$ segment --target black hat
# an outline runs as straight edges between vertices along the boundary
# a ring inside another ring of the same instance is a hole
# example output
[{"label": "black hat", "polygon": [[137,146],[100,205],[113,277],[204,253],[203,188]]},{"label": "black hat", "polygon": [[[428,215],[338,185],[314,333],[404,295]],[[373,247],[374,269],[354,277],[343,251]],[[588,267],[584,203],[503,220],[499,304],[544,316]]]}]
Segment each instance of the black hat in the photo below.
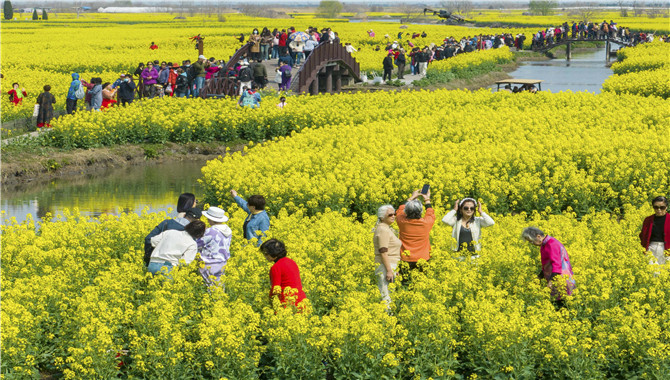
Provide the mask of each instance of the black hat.
[{"label": "black hat", "polygon": [[189,217],[195,219],[200,219],[202,216],[202,210],[196,207],[195,208],[191,208],[185,211],[185,217]]}]

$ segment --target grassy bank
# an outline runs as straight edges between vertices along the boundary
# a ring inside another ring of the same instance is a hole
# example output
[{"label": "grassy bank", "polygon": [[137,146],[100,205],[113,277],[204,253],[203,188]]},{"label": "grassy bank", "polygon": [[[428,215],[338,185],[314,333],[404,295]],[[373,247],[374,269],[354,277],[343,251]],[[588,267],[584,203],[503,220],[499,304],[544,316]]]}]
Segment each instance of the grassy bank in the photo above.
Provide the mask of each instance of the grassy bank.
[{"label": "grassy bank", "polygon": [[183,144],[172,143],[158,144],[133,144],[87,149],[78,149],[68,150],[37,145],[35,139],[20,138],[24,141],[3,148],[2,157],[2,180],[3,186],[15,185],[20,183],[31,182],[47,181],[57,177],[74,177],[110,168],[134,165],[142,165],[173,161],[188,160],[206,160],[235,151],[241,150],[244,146],[239,143],[226,144],[214,143],[191,142]]}]

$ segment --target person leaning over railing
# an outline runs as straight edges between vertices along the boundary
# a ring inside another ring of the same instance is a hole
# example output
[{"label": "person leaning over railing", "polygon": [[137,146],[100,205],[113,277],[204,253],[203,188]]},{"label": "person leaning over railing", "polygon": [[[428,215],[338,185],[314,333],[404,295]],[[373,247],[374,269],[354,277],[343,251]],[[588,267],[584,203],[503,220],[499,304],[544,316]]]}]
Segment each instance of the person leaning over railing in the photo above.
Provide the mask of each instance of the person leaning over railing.
[{"label": "person leaning over railing", "polygon": [[[664,251],[670,249],[670,214],[667,213],[668,203],[668,199],[663,196],[658,196],[652,200],[652,206],[654,210],[654,215],[649,216],[645,219],[639,236],[643,247],[654,256],[656,263],[663,265],[667,260]],[[654,259],[650,259],[650,263],[654,263]]]}]

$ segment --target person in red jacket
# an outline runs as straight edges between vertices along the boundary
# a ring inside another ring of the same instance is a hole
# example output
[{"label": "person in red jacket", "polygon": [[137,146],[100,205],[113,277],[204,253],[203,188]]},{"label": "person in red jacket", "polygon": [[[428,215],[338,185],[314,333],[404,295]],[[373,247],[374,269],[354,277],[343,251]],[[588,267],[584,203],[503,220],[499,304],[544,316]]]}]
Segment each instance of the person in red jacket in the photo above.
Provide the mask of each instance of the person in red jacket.
[{"label": "person in red jacket", "polygon": [[159,48],[158,47],[154,42],[151,42],[150,48],[151,50],[155,50]]},{"label": "person in red jacket", "polygon": [[658,263],[662,265],[666,263],[666,257],[664,253],[665,250],[670,250],[670,216],[667,212],[668,204],[668,199],[663,196],[658,196],[652,200],[652,205],[654,210],[654,214],[646,218],[643,223],[642,229],[639,235],[641,241],[641,245],[648,251],[652,253]]},{"label": "person in red jacket", "polygon": [[10,101],[16,106],[23,103],[22,102],[23,98],[27,96],[27,93],[25,89],[20,87],[18,83],[13,83],[12,87],[13,87],[8,93],[10,96]]},{"label": "person in red jacket", "polygon": [[290,302],[299,308],[303,308],[300,304],[306,297],[303,290],[298,265],[291,259],[286,257],[287,253],[284,243],[276,239],[271,239],[260,245],[260,250],[264,255],[267,260],[274,263],[270,271],[270,276],[271,288],[269,293],[271,301],[277,296],[284,307]]}]

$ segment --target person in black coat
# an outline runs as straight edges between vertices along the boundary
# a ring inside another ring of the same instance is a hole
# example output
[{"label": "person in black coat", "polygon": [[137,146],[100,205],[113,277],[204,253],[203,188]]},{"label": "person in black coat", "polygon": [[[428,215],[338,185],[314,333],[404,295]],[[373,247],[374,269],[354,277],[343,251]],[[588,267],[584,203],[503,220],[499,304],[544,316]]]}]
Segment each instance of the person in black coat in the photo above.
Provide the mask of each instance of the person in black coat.
[{"label": "person in black coat", "polygon": [[120,102],[124,106],[133,102],[135,96],[135,92],[136,86],[132,79],[132,75],[126,74],[119,85],[119,89],[117,95]]},{"label": "person in black coat", "polygon": [[400,49],[399,53],[395,61],[395,63],[397,66],[398,72],[397,70],[397,75],[398,79],[404,79],[404,72],[406,64],[406,58],[404,49]]},{"label": "person in black coat", "polygon": [[391,80],[393,68],[394,68],[393,63],[393,53],[388,53],[386,57],[384,58],[383,63],[384,72],[383,76],[383,80],[387,82],[387,77],[388,75],[388,80]]}]

